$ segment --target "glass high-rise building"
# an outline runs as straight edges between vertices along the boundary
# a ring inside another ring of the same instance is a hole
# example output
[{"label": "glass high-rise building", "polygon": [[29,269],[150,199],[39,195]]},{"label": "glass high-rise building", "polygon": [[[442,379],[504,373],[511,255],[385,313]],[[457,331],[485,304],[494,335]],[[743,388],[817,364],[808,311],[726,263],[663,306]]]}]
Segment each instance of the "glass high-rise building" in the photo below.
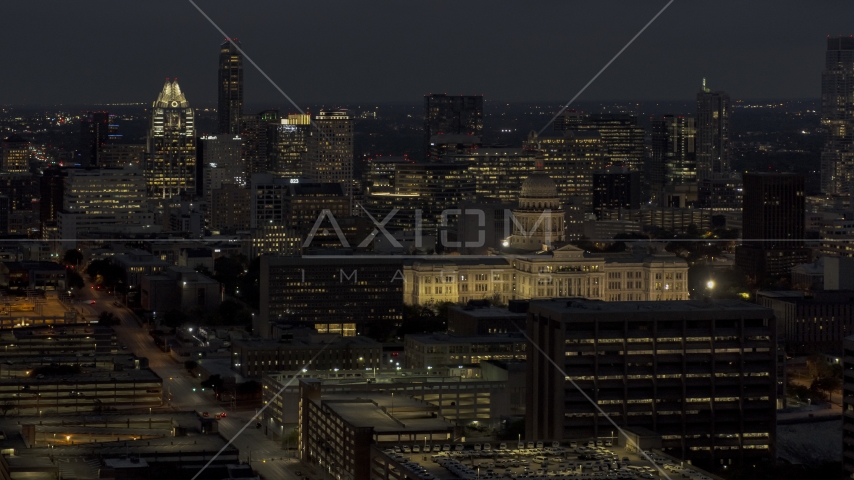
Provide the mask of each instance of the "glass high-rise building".
[{"label": "glass high-rise building", "polygon": [[851,195],[854,172],[854,37],[828,37],[827,42],[825,68],[822,74],[822,111],[821,120],[825,133],[825,144],[821,157],[821,189],[823,193],[838,195]]},{"label": "glass high-rise building", "polygon": [[308,138],[310,134],[311,124],[310,114],[289,114],[286,118],[282,117],[278,124],[271,124],[268,133],[268,151],[270,172],[280,177],[287,178],[299,177],[303,175],[303,168],[308,152]]},{"label": "glass high-rise building", "polygon": [[425,152],[429,153],[431,149],[431,138],[440,135],[466,135],[481,136],[483,128],[483,95],[459,96],[448,96],[444,94],[430,94],[424,96],[425,107],[424,144]]},{"label": "glass high-rise building", "polygon": [[4,139],[0,145],[0,171],[8,173],[25,173],[29,171],[30,149],[30,142],[17,134]]},{"label": "glass high-rise building", "polygon": [[196,194],[196,147],[194,113],[179,86],[177,80],[167,80],[162,90],[152,105],[150,127],[148,135],[145,159],[145,173],[148,192],[149,196],[166,198],[187,193]]},{"label": "glass high-rise building", "polygon": [[607,150],[597,130],[568,130],[561,132],[545,132],[541,135],[531,132],[525,147],[536,153],[538,168],[554,180],[557,185],[559,197],[562,202],[569,203],[591,209],[593,205],[593,175],[605,168]]},{"label": "glass high-rise building", "polygon": [[579,130],[597,130],[606,149],[606,166],[626,167],[632,170],[642,170],[645,156],[644,140],[645,132],[643,128],[637,125],[637,115],[626,113],[611,113],[587,114],[576,112],[571,112],[557,118],[554,123],[554,131]]},{"label": "glass high-rise building", "polygon": [[647,179],[652,188],[657,191],[666,186],[697,183],[697,164],[695,148],[696,132],[695,118],[679,116],[665,115],[651,118],[651,151],[647,166]]},{"label": "glass high-rise building", "polygon": [[81,118],[80,125],[81,133],[79,149],[80,158],[79,159],[80,166],[103,166],[101,160],[101,154],[108,141],[114,136],[118,126],[110,123],[111,116],[107,111],[98,111],[96,112],[88,112],[85,116]]},{"label": "glass high-rise building", "polygon": [[[230,39],[226,39],[220,47],[218,82],[218,133],[236,135],[241,134],[241,126],[243,107],[243,69],[242,56]],[[240,44],[236,39],[232,39],[236,43]]]},{"label": "glass high-rise building", "polygon": [[345,109],[323,110],[314,117],[314,126],[308,139],[307,160],[303,167],[303,174],[315,182],[324,183],[341,183],[346,196],[352,196],[354,179],[353,172],[353,149],[354,123],[349,111]]},{"label": "glass high-rise building", "polygon": [[810,254],[809,248],[805,247],[805,207],[804,178],[803,174],[786,173],[744,173],[743,178],[744,187],[743,196],[743,244],[736,249],[735,264],[753,277],[788,275],[794,266],[808,261]]},{"label": "glass high-rise building", "polygon": [[699,181],[720,177],[729,174],[730,170],[731,152],[730,138],[731,134],[731,104],[729,95],[722,91],[712,92],[706,85],[704,78],[701,90],[697,95],[696,146],[697,175]]}]

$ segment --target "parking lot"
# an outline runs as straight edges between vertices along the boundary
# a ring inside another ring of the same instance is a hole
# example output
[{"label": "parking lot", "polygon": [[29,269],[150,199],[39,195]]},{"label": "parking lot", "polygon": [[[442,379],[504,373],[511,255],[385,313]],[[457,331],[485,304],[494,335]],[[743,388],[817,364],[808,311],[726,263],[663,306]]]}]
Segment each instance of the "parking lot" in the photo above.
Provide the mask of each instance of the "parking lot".
[{"label": "parking lot", "polygon": [[[611,445],[610,441],[589,441],[580,442],[542,442],[465,444],[421,445],[397,445],[383,451],[402,463],[421,480],[550,480],[573,479],[583,480],[606,479],[644,480],[665,478],[656,466],[638,455],[627,452],[624,447]],[[664,470],[670,478],[698,480],[711,480],[708,474],[688,465],[684,466],[651,452],[646,452],[649,457]]]}]

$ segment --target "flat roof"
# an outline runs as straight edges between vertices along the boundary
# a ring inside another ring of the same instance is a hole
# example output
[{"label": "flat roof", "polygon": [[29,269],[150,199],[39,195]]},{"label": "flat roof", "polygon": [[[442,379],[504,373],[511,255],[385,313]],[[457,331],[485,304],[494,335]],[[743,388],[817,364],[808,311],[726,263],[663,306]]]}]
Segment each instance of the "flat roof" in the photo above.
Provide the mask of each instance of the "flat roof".
[{"label": "flat roof", "polygon": [[522,334],[493,334],[469,336],[458,336],[446,333],[435,333],[431,334],[418,334],[406,335],[406,337],[424,343],[439,343],[443,344],[464,343],[496,343],[523,342],[527,341]]},{"label": "flat roof", "polygon": [[525,312],[519,313],[510,311],[506,308],[501,308],[493,306],[485,307],[475,307],[453,306],[448,309],[450,310],[475,317],[482,318],[502,318],[506,317],[519,318],[525,318],[528,314]]},{"label": "flat roof", "polygon": [[439,413],[437,408],[403,395],[395,396],[380,394],[373,394],[370,399],[360,397],[355,394],[335,394],[331,395],[323,395],[320,401],[323,405],[331,409],[345,421],[356,427],[372,427],[376,433],[383,433],[403,431],[443,431],[454,428],[452,424],[438,416],[434,417],[433,413]]},{"label": "flat roof", "polygon": [[[755,316],[774,317],[773,310],[760,305],[739,300],[717,300],[707,301],[695,300],[607,302],[574,298],[567,299],[535,300],[529,303],[529,313],[547,315],[563,316],[563,320],[594,318],[619,314],[639,320],[657,316],[665,313],[670,314],[683,315],[689,318],[705,319],[728,318],[739,318],[744,314]],[[607,320],[621,320],[621,318],[611,317]]]}]

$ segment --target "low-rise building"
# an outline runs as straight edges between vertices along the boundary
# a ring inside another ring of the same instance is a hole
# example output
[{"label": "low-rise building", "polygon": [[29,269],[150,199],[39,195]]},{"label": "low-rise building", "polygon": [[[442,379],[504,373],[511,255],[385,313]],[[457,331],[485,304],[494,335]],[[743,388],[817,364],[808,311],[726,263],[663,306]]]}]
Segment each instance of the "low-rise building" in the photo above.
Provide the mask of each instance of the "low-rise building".
[{"label": "low-rise building", "polygon": [[264,373],[307,368],[307,371],[381,368],[380,361],[382,350],[382,344],[365,336],[345,337],[335,334],[299,334],[283,334],[279,340],[252,338],[234,340],[232,344],[232,358],[231,367],[245,377],[260,378]]},{"label": "low-rise building", "polygon": [[783,340],[787,352],[795,354],[836,353],[842,350],[842,341],[854,331],[854,291],[836,290],[838,291],[819,291],[808,293],[801,291],[759,291],[756,295],[757,303],[773,310],[776,317],[778,339]]},{"label": "low-rise building", "polygon": [[440,416],[437,407],[400,395],[374,395],[369,399],[361,398],[355,394],[323,394],[320,380],[304,379],[300,381],[299,453],[302,461],[315,465],[335,478],[350,480],[371,480],[372,457],[382,454],[380,448],[391,446],[402,442],[448,443],[459,436],[458,428]]},{"label": "low-rise building", "polygon": [[515,333],[524,328],[527,315],[527,302],[511,301],[511,308],[502,308],[491,306],[485,302],[470,302],[465,306],[453,306],[448,308],[448,320],[447,331],[451,334],[461,336],[471,336],[501,333]]},{"label": "low-rise building", "polygon": [[454,365],[476,364],[486,360],[526,360],[527,339],[520,333],[467,336],[457,336],[444,333],[406,335],[404,342],[405,348],[405,368],[426,369]]},{"label": "low-rise building", "polygon": [[[458,425],[466,425],[472,422],[479,422],[485,425],[495,424],[503,417],[524,414],[524,408],[524,380],[519,384],[518,368],[504,364],[489,365],[489,379],[484,378],[487,365],[485,361],[481,366],[470,366],[464,371],[457,368],[408,369],[396,370],[361,370],[317,371],[305,373],[300,370],[265,374],[262,381],[265,403],[271,403],[262,422],[270,436],[279,436],[298,421],[299,409],[299,380],[308,378],[319,380],[321,392],[357,394],[364,398],[395,393],[395,398],[412,398],[438,408],[439,415]],[[464,374],[475,369],[477,376],[471,377]]]},{"label": "low-rise building", "polygon": [[48,373],[34,377],[0,378],[0,405],[20,415],[31,415],[88,412],[135,406],[140,407],[157,407],[161,405],[163,395],[162,380],[153,371],[146,369],[131,369],[116,372],[87,368],[78,373],[56,375]]},{"label": "low-rise building", "polygon": [[63,266],[53,262],[43,261],[26,261],[22,262],[6,262],[0,263],[0,286],[13,290],[37,289],[50,291],[59,290],[66,290],[68,286],[66,270]]}]

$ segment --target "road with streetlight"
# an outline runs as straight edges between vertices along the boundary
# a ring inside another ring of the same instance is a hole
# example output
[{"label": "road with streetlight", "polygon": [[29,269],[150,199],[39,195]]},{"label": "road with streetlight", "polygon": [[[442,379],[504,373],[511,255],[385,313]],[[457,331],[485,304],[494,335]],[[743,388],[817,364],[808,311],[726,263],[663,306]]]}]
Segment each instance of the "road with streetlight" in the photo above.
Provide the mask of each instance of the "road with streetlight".
[{"label": "road with streetlight", "polygon": [[[256,410],[242,411],[228,408],[215,399],[213,391],[203,391],[198,381],[185,369],[183,364],[156,346],[146,327],[141,327],[130,310],[112,303],[116,300],[112,296],[97,290],[87,288],[81,290],[79,295],[95,316],[105,311],[113,313],[122,323],[114,327],[118,344],[125,345],[138,357],[148,358],[150,368],[162,378],[164,391],[164,404],[160,410],[175,410],[182,411],[191,410],[215,413],[226,412],[227,416],[219,421],[219,431],[227,439],[234,437],[251,420]],[[282,461],[286,453],[279,443],[266,438],[262,429],[256,429],[253,420],[251,425],[247,428],[234,440],[233,445],[240,449],[242,461],[248,462],[251,453],[252,467],[266,478],[278,478],[292,480],[300,480],[293,472],[300,469],[311,470],[295,461]],[[90,304],[90,300],[95,300],[95,305]]]}]

